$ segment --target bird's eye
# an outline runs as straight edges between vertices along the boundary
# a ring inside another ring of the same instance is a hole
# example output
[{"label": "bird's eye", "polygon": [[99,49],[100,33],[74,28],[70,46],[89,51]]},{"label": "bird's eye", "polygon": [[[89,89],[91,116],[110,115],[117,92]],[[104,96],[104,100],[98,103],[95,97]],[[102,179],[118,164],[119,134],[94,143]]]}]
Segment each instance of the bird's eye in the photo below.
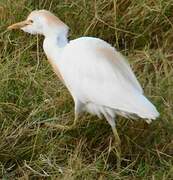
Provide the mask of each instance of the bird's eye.
[{"label": "bird's eye", "polygon": [[33,20],[29,20],[29,21],[31,24],[35,22]]},{"label": "bird's eye", "polygon": [[28,19],[27,21],[27,25],[30,25],[34,23],[35,22],[31,19]]}]

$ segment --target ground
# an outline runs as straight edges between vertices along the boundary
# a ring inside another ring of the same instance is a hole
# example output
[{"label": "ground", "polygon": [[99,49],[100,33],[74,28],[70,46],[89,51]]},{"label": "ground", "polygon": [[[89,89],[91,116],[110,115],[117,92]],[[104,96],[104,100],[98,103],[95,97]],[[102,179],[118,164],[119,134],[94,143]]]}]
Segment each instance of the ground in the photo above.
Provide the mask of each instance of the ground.
[{"label": "ground", "polygon": [[[106,180],[120,179],[124,180],[139,179],[165,180],[169,179],[173,179],[173,42],[173,0],[118,0],[41,0],[37,1],[31,0],[0,0],[0,98],[0,179],[53,179],[76,180],[84,179],[89,180],[93,179]],[[41,125],[42,122],[49,122],[66,125],[72,124],[74,117],[74,105],[71,97],[67,90],[53,72],[43,52],[42,45],[43,37],[39,36],[32,36],[20,31],[16,31],[10,32],[6,30],[7,26],[15,22],[25,19],[28,14],[35,9],[45,9],[50,10],[66,22],[71,29],[69,39],[72,39],[83,36],[90,36],[99,37],[110,43],[123,54],[127,57],[135,73],[143,88],[146,95],[154,104],[160,113],[160,117],[149,125],[141,119],[133,120],[127,119],[120,117],[117,118],[117,127],[122,143],[122,162],[120,170],[116,168],[116,157],[115,152],[112,146],[114,140],[111,129],[107,122],[86,114],[80,117],[80,120],[75,129],[68,131],[60,131],[48,129]]]}]

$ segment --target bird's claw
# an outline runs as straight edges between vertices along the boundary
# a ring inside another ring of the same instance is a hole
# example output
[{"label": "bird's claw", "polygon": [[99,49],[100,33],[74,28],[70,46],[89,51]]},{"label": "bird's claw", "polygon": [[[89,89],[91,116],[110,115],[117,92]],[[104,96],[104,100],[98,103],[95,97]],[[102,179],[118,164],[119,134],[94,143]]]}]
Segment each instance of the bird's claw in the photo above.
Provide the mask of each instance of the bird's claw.
[{"label": "bird's claw", "polygon": [[60,130],[64,130],[62,131],[66,130],[69,130],[74,129],[75,126],[73,125],[69,126],[57,124],[49,123],[45,122],[47,123],[43,123],[42,126],[48,128]]}]

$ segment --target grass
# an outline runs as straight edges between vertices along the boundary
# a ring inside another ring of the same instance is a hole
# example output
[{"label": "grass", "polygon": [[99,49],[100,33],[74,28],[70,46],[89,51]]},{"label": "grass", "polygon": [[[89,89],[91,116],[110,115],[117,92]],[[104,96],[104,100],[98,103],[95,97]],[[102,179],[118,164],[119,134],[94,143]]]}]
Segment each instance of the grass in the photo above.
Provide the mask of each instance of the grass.
[{"label": "grass", "polygon": [[[143,179],[162,180],[173,179],[173,42],[173,0],[138,0],[134,1],[128,0],[72,0],[59,1],[53,0],[42,0],[38,1],[30,0],[0,0],[0,7],[0,119],[0,178],[5,180],[8,179],[58,179],[71,180],[84,179],[88,180],[93,179],[103,180],[124,179]],[[73,102],[71,97],[66,89],[57,78],[47,61],[42,48],[42,37],[31,36],[22,32],[15,31],[11,32],[6,31],[6,27],[12,23],[23,20],[31,10],[44,8],[49,9],[58,16],[71,27],[70,40],[84,35],[99,37],[107,41],[128,57],[130,63],[145,91],[145,93],[157,107],[161,115],[159,119],[148,126],[143,120],[133,121],[118,117],[118,129],[122,142],[122,165],[120,170],[116,169],[116,158],[115,153],[111,146],[113,142],[113,135],[110,127],[105,121],[89,115],[83,115],[75,130],[67,131],[62,132],[44,128],[40,125],[40,122],[48,121],[61,124],[72,124],[73,120]]]}]

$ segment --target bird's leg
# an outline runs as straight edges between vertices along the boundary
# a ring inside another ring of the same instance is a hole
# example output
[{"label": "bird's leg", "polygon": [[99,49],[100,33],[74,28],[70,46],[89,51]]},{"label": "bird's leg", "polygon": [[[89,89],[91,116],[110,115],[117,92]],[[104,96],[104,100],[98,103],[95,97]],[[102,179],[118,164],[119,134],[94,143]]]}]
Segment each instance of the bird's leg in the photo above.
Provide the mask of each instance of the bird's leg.
[{"label": "bird's leg", "polygon": [[75,112],[74,117],[75,115],[73,125],[71,126],[75,127],[77,123],[79,115],[83,110],[83,105],[84,107],[83,103],[82,103],[78,100],[76,99],[74,100],[75,104]]},{"label": "bird's leg", "polygon": [[116,154],[117,162],[117,169],[120,169],[121,165],[121,141],[118,134],[116,127],[115,121],[115,117],[111,117],[110,115],[106,115],[106,119],[111,126],[114,136],[115,140],[114,138],[115,142],[115,146],[114,146]]},{"label": "bird's leg", "polygon": [[74,120],[72,127],[73,125],[75,127],[77,123],[79,114],[78,115],[75,111],[75,115]]},{"label": "bird's leg", "polygon": [[117,160],[117,169],[120,169],[121,165],[121,141],[118,134],[116,127],[117,126],[112,127],[111,125],[114,136],[115,140],[115,148]]},{"label": "bird's leg", "polygon": [[115,142],[116,146],[120,146],[121,145],[121,141],[118,134],[116,127],[112,127],[113,135],[114,133]]}]

